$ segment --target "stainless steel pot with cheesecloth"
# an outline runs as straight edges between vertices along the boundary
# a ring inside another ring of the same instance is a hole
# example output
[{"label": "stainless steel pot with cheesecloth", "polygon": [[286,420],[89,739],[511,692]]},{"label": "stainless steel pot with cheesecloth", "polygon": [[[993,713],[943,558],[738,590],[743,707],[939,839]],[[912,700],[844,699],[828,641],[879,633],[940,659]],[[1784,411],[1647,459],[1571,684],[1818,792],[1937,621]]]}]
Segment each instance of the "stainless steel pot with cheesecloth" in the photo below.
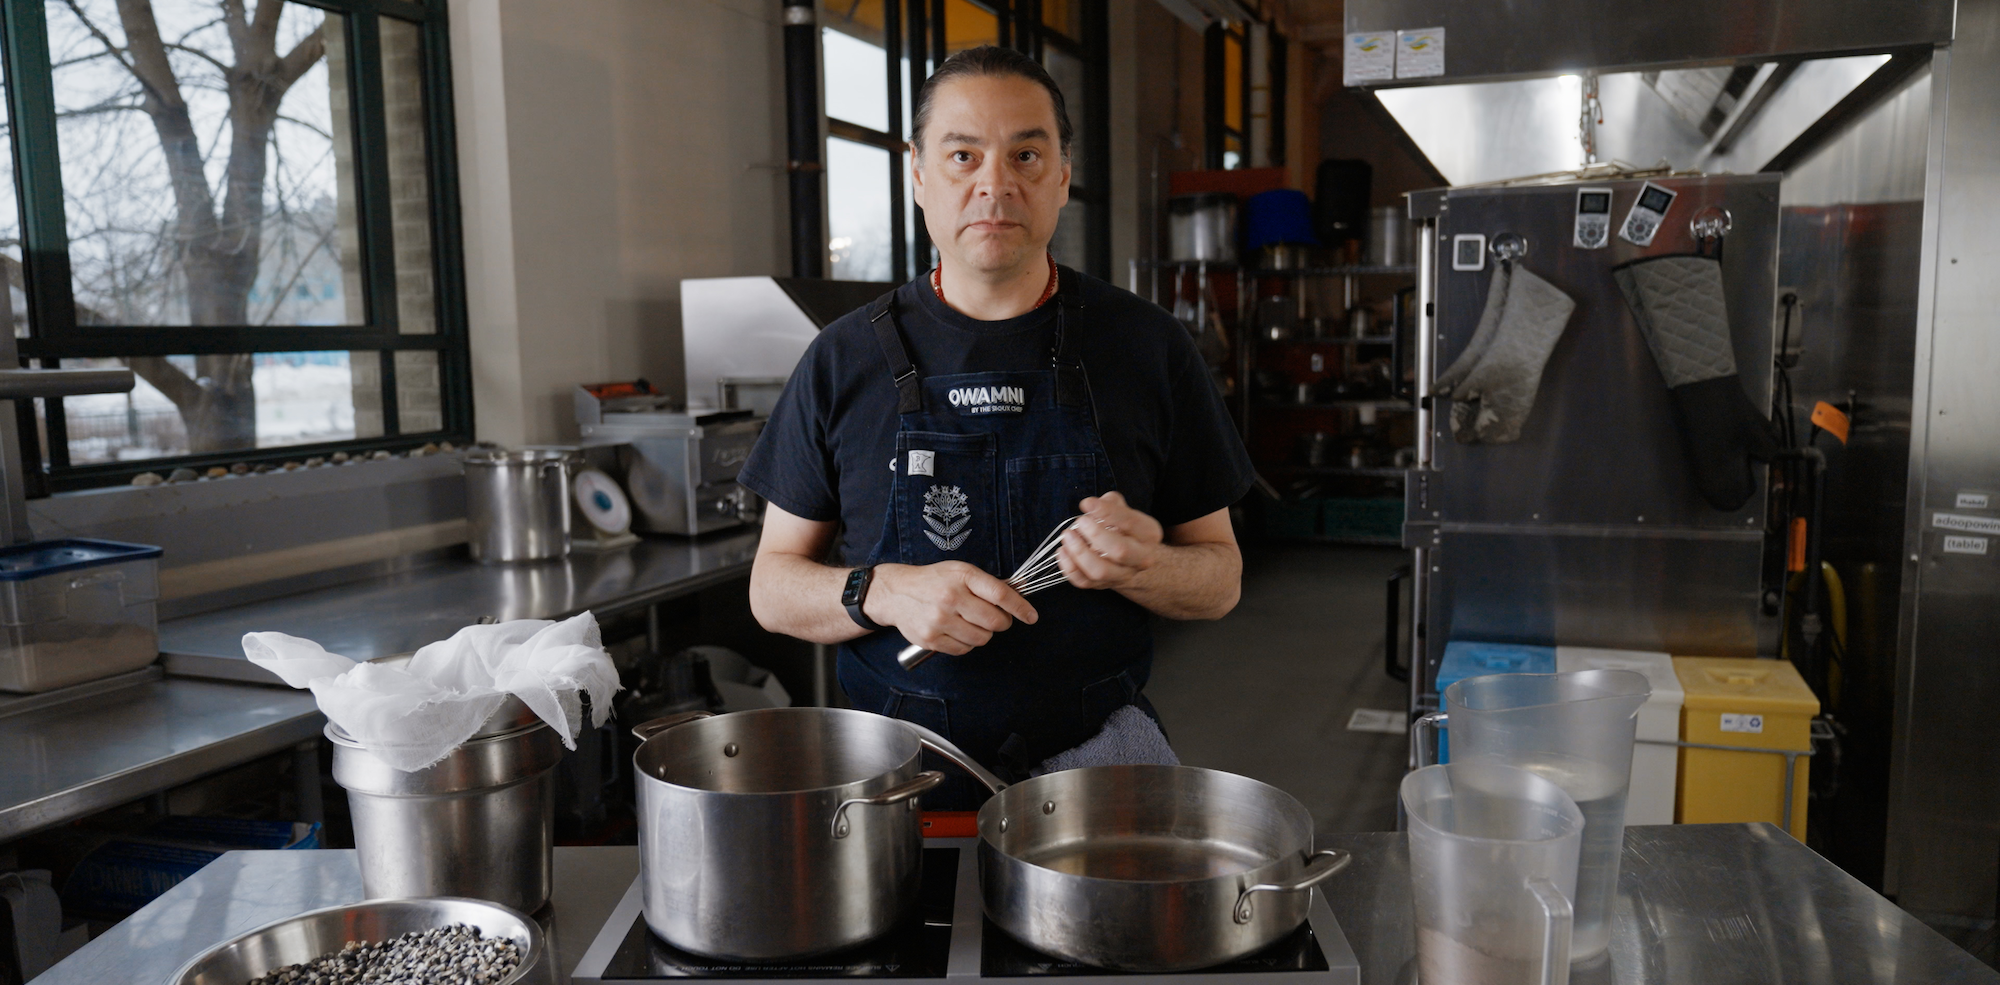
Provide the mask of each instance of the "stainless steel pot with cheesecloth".
[{"label": "stainless steel pot with cheesecloth", "polygon": [[930,750],[991,782],[991,776],[945,740],[917,726],[858,710],[799,707],[752,710],[719,715],[696,711],[649,721],[632,730],[644,741],[635,756],[644,917],[651,931],[675,947],[703,956],[753,962],[801,958],[848,948],[888,932],[915,905],[920,887],[922,839],[917,797],[944,780],[943,773],[918,769],[923,751]]},{"label": "stainless steel pot with cheesecloth", "polygon": [[1268,784],[1225,772],[1180,766],[1130,765],[1092,767],[1045,774],[999,790],[979,811],[979,870],[985,913],[992,921],[1031,947],[1062,958],[1121,971],[1174,972],[1218,965],[1257,952],[1293,932],[1307,918],[1311,889],[1341,871],[1352,859],[1346,851],[1313,851],[1312,816],[1295,798]]}]

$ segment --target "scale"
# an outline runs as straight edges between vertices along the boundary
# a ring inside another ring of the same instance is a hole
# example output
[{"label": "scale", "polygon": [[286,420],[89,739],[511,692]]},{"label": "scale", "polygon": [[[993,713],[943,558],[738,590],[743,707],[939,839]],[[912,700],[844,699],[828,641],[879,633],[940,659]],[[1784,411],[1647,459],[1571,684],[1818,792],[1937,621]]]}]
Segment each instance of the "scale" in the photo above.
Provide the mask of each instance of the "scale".
[{"label": "scale", "polygon": [[1358,961],[1321,893],[1314,889],[1306,924],[1263,951],[1218,967],[1178,973],[1122,973],[1083,965],[1042,954],[1022,944],[984,918],[978,884],[976,838],[933,838],[924,847],[922,888],[915,914],[884,937],[845,952],[793,962],[746,964],[704,958],[676,949],[651,933],[642,918],[642,874],[632,885],[584,955],[571,978],[576,985],[635,985],[692,979],[724,979],[740,983],[803,983],[882,979],[911,983],[1042,977],[1118,978],[1136,983],[1172,981],[1178,985],[1221,985],[1251,977],[1278,985],[1360,985]]}]

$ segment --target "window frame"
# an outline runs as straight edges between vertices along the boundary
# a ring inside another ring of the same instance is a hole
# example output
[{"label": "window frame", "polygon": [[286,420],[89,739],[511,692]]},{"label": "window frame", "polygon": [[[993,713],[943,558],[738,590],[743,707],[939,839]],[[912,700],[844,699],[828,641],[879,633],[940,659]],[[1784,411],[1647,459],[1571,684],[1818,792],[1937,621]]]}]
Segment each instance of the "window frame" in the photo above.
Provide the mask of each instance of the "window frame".
[{"label": "window frame", "polygon": [[[45,0],[0,0],[0,46],[4,46],[8,109],[22,229],[22,256],[29,336],[17,340],[22,361],[54,369],[63,359],[228,354],[257,355],[322,351],[377,352],[380,360],[382,435],[336,441],[72,466],[61,399],[45,400],[46,450],[35,436],[33,408],[19,401],[25,471],[52,492],[117,484],[143,472],[294,460],[340,452],[395,451],[441,441],[470,442],[473,432],[471,377],[445,0],[286,0],[343,16],[352,125],[365,324],[332,326],[79,325],[73,290]],[[425,117],[425,174],[429,191],[435,332],[403,335],[399,324],[381,48],[381,17],[407,21],[417,28]],[[437,352],[443,428],[434,431],[402,432],[399,421],[395,357],[400,350]]]},{"label": "window frame", "polygon": [[[1046,46],[1053,46],[1078,59],[1084,67],[1084,107],[1071,107],[1072,116],[1096,121],[1076,134],[1086,165],[1084,173],[1072,175],[1071,201],[1086,204],[1083,270],[1099,277],[1109,277],[1111,252],[1108,33],[1108,0],[1070,0],[1079,6],[1083,38],[1073,38],[1044,22],[1041,0],[962,0],[995,16],[999,44],[1017,49],[1041,62]],[[944,0],[882,0],[883,48],[887,64],[888,132],[880,131],[829,116],[822,105],[823,141],[837,137],[890,151],[891,280],[901,283],[929,268],[933,251],[919,207],[905,202],[908,135],[903,132],[905,91],[912,100],[925,79],[948,56]],[[839,31],[828,11],[821,11],[822,28]],[[901,65],[909,61],[908,79],[903,79]]]}]

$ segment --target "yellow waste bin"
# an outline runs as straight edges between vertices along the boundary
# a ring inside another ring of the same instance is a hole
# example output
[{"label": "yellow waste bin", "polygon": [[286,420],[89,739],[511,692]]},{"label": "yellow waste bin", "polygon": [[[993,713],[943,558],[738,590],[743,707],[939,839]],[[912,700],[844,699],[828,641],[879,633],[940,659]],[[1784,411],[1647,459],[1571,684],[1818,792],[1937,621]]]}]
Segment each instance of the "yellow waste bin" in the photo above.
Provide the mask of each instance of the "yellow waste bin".
[{"label": "yellow waste bin", "polygon": [[1796,762],[1791,791],[1790,834],[1804,840],[1810,757],[1749,750],[1809,752],[1811,721],[1819,709],[1818,700],[1789,660],[1677,657],[1672,659],[1684,692],[1680,740],[1694,745],[1740,747],[1746,751],[1685,747],[1680,750],[1676,822],[1685,823],[1767,822],[1785,826],[1784,806],[1788,757]]}]

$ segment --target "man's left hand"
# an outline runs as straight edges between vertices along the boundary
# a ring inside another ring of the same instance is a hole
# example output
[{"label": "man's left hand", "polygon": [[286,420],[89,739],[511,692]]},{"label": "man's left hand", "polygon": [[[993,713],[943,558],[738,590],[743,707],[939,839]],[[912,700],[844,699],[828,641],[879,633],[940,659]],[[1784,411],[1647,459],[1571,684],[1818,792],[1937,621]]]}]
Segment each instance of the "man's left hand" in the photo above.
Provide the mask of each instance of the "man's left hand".
[{"label": "man's left hand", "polygon": [[1071,585],[1087,589],[1118,589],[1128,587],[1143,573],[1158,563],[1164,550],[1162,526],[1156,519],[1131,507],[1118,491],[1082,500],[1083,517],[1063,537],[1058,553],[1059,566]]}]

